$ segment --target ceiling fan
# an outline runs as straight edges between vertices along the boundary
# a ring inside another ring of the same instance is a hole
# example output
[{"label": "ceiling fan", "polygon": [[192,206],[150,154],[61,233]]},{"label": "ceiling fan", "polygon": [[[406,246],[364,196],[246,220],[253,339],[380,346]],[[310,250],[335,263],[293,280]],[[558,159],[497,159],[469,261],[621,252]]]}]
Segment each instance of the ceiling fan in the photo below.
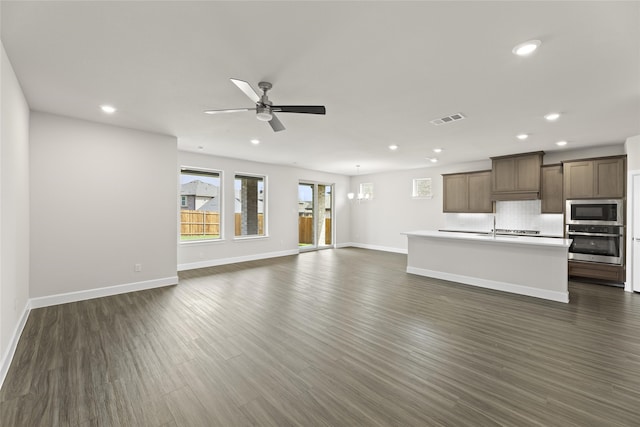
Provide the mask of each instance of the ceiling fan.
[{"label": "ceiling fan", "polygon": [[258,120],[268,121],[275,133],[286,129],[274,113],[277,112],[287,113],[326,114],[326,110],[324,106],[312,106],[290,105],[286,106],[280,105],[273,105],[269,99],[266,92],[272,88],[272,84],[268,82],[259,82],[258,87],[263,91],[261,96],[245,81],[231,78],[231,81],[247,96],[255,103],[255,108],[243,108],[216,110],[205,110],[204,113],[209,114],[215,114],[251,111],[255,110]]}]

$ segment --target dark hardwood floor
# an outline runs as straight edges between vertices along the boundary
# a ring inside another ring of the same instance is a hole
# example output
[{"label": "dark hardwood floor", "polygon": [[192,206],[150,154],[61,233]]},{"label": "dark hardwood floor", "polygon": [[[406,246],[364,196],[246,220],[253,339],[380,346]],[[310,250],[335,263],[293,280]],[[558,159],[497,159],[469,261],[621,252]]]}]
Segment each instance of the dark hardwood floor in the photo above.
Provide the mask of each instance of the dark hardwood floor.
[{"label": "dark hardwood floor", "polygon": [[305,253],[301,255],[184,272],[179,275],[181,285],[32,310],[0,396],[0,426],[290,426],[640,426],[640,295],[605,286],[571,283],[569,305],[481,289],[407,274],[405,255],[349,248]]}]

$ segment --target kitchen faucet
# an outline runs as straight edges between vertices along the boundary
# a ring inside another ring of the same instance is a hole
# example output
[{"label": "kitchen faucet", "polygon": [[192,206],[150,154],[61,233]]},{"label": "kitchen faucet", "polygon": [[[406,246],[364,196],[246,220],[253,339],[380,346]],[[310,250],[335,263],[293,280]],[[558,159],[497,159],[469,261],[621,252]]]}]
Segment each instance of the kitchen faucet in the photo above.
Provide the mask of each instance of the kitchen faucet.
[{"label": "kitchen faucet", "polygon": [[496,237],[496,215],[494,215],[493,218],[493,226],[492,233],[494,240]]}]

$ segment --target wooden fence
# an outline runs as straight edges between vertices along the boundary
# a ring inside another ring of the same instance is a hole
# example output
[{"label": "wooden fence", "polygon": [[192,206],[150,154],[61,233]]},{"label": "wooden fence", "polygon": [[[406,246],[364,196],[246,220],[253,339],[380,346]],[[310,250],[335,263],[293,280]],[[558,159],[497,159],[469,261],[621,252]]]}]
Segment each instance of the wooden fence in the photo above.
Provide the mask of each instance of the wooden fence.
[{"label": "wooden fence", "polygon": [[[212,212],[192,210],[180,210],[181,220],[181,236],[200,236],[205,235],[220,236],[220,214],[217,212]],[[241,235],[241,213],[235,213],[235,236]],[[264,214],[258,214],[258,235],[264,234]]]},{"label": "wooden fence", "polygon": [[192,210],[180,210],[181,220],[181,235],[185,236],[208,235],[220,236],[220,216],[218,212],[212,212]]},{"label": "wooden fence", "polygon": [[[235,213],[235,236],[241,236],[241,232],[242,220],[241,213]],[[259,213],[258,216],[258,235],[263,235],[264,233],[264,215]]]},{"label": "wooden fence", "polygon": [[[220,214],[217,212],[212,212],[192,210],[181,210],[181,235],[186,236],[200,236],[205,235],[216,236],[220,236]],[[313,217],[309,217],[299,216],[299,244],[313,244]],[[331,218],[325,218],[325,245],[331,245]],[[241,236],[241,213],[235,213],[235,236]],[[258,235],[264,234],[264,214],[258,214]]]},{"label": "wooden fence", "polygon": [[[313,224],[314,218],[310,216],[299,216],[299,244],[313,244]],[[324,245],[331,245],[331,218],[325,218],[325,240]]]}]

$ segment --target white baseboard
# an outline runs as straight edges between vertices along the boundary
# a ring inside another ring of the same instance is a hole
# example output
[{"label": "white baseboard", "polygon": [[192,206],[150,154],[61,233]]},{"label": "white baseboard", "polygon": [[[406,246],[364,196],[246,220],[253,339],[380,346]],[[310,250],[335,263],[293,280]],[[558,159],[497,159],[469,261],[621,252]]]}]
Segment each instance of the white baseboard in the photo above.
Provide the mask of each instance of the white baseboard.
[{"label": "white baseboard", "polygon": [[178,276],[172,276],[164,278],[106,287],[81,291],[72,292],[41,297],[33,298],[29,300],[30,308],[38,308],[67,303],[109,296],[131,292],[178,284]]},{"label": "white baseboard", "polygon": [[0,388],[1,388],[5,379],[14,356],[18,343],[27,321],[30,310],[29,300],[27,302],[9,343],[9,346],[0,361]]},{"label": "white baseboard", "polygon": [[335,246],[337,249],[350,247],[354,247],[354,243],[348,242],[344,243],[340,243],[335,245]]},{"label": "white baseboard", "polygon": [[339,247],[353,247],[372,250],[404,254],[408,254],[408,250],[405,248],[398,248],[383,246],[374,245],[359,243],[352,242],[350,243],[338,246]]},{"label": "white baseboard", "polygon": [[299,249],[293,249],[295,250],[290,250],[257,254],[236,257],[224,258],[188,263],[178,264],[177,269],[178,271],[182,271],[202,268],[213,267],[223,265],[264,259],[295,255],[299,255]]},{"label": "white baseboard", "polygon": [[456,282],[479,287],[502,291],[545,299],[565,303],[569,303],[569,293],[541,289],[520,285],[478,278],[438,271],[417,268],[415,267],[407,267],[407,273]]}]

